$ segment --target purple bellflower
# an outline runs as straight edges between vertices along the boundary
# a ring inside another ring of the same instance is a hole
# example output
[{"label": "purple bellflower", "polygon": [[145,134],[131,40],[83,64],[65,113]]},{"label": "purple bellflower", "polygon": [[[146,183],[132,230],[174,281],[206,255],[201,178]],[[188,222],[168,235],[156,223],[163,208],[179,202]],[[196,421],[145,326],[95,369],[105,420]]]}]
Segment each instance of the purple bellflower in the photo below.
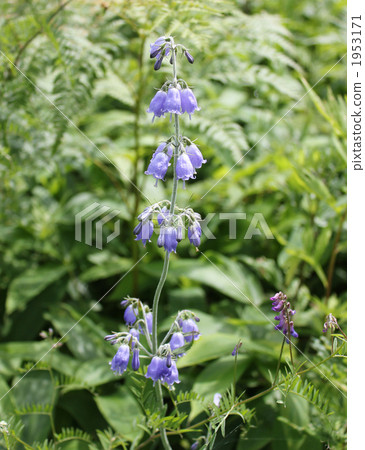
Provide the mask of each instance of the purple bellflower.
[{"label": "purple bellflower", "polygon": [[157,241],[157,245],[160,247],[164,247],[165,250],[170,253],[172,251],[176,253],[177,243],[178,245],[177,236],[177,231],[175,227],[169,226],[168,227],[162,226],[160,229],[160,234]]},{"label": "purple bellflower", "polygon": [[169,374],[162,377],[161,381],[166,383],[170,386],[171,386],[175,383],[180,383],[180,381],[178,377],[179,376],[175,361],[171,361],[171,365]]},{"label": "purple bellflower", "polygon": [[180,114],[181,114],[181,106],[180,91],[176,88],[171,86],[168,90],[167,97],[165,101],[162,109],[163,113]]},{"label": "purple bellflower", "polygon": [[152,379],[154,383],[159,380],[162,382],[166,382],[169,385],[180,382],[178,378],[178,372],[176,367],[176,363],[172,360],[169,368],[166,362],[168,362],[167,358],[163,358],[156,356],[154,356],[151,361],[147,369],[146,377]]},{"label": "purple bellflower", "polygon": [[163,108],[167,97],[167,93],[159,89],[151,101],[148,110],[147,108],[147,112],[155,114],[154,115],[151,122],[153,122],[155,117],[160,117],[164,115]]},{"label": "purple bellflower", "polygon": [[191,114],[193,114],[195,110],[198,111],[201,109],[198,106],[196,98],[194,94],[191,89],[188,88],[180,90],[181,108],[182,113],[187,113],[191,120]]},{"label": "purple bellflower", "polygon": [[134,229],[134,234],[136,235],[136,239],[134,240],[141,240],[144,246],[145,246],[147,241],[151,242],[150,239],[152,236],[154,227],[153,224],[152,220],[148,220],[146,221],[141,221]]},{"label": "purple bellflower", "polygon": [[123,373],[126,369],[128,365],[130,353],[129,345],[123,344],[118,348],[116,355],[113,358],[111,362],[109,363],[111,367],[111,371],[112,369],[116,375],[122,375]]},{"label": "purple bellflower", "polygon": [[156,185],[158,180],[159,179],[163,180],[166,174],[169,164],[170,158],[166,153],[162,152],[158,152],[151,160],[147,170],[145,172],[146,175],[153,175],[153,176],[156,180]]},{"label": "purple bellflower", "polygon": [[[184,346],[185,345],[185,341],[184,336],[181,332],[177,332],[172,335],[172,336],[169,344],[172,351]],[[178,355],[176,356],[181,357],[185,355],[185,353],[176,354]]]},{"label": "purple bellflower", "polygon": [[184,182],[190,178],[194,179],[195,178],[194,173],[195,173],[194,168],[187,153],[183,153],[177,158],[176,165],[176,174],[178,179],[182,179]]},{"label": "purple bellflower", "polygon": [[173,146],[170,144],[168,145],[164,142],[160,144],[154,153],[152,157],[152,158],[156,156],[158,153],[163,152],[167,153],[170,159],[171,158],[173,154]]},{"label": "purple bellflower", "polygon": [[129,305],[126,309],[124,313],[124,319],[127,325],[132,325],[135,323],[138,313],[138,309],[133,307],[132,305]]},{"label": "purple bellflower", "polygon": [[185,340],[185,342],[189,343],[190,342],[194,339],[195,340],[199,339],[200,336],[198,327],[193,319],[184,319],[186,320],[182,320],[179,322],[182,329],[183,334],[188,333],[190,334],[184,336]]},{"label": "purple bellflower", "polygon": [[200,245],[201,235],[202,232],[200,224],[197,222],[196,221],[193,225],[189,226],[188,231],[188,237],[190,242],[196,247],[197,247]]},{"label": "purple bellflower", "polygon": [[202,154],[199,149],[194,143],[186,147],[186,152],[195,170],[196,169],[201,168],[203,163],[204,164],[208,161],[203,158]]}]

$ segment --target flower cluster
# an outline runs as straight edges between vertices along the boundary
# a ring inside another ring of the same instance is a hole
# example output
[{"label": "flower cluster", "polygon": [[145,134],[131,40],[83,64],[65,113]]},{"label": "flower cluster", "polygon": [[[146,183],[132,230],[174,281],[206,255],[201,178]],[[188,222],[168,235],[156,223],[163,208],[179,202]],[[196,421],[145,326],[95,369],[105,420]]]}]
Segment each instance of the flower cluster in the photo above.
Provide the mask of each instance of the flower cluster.
[{"label": "flower cluster", "polygon": [[154,229],[153,216],[157,214],[157,222],[160,228],[159,236],[157,240],[157,245],[164,248],[168,252],[176,252],[177,245],[183,238],[185,229],[187,228],[189,241],[197,248],[200,244],[201,234],[202,232],[200,224],[201,216],[190,208],[182,209],[176,207],[173,216],[170,212],[170,201],[164,200],[146,208],[138,217],[139,222],[134,231],[137,240],[141,240],[144,246],[151,239]]},{"label": "flower cluster", "polygon": [[172,157],[176,158],[176,174],[178,181],[180,178],[184,182],[190,179],[195,179],[196,169],[202,168],[202,164],[207,163],[198,147],[187,138],[183,137],[179,143],[177,150],[174,155],[173,146],[170,142],[164,142],[159,145],[153,154],[148,167],[144,174],[151,175],[156,179],[156,186],[159,179],[164,181],[164,179],[168,168],[171,164],[170,161]]},{"label": "flower cluster", "polygon": [[[292,337],[298,338],[298,333],[294,329],[294,323],[290,318],[294,315],[296,311],[291,309],[290,302],[287,301],[286,295],[281,292],[276,293],[274,297],[271,297],[272,305],[272,310],[276,312],[280,312],[280,315],[275,316],[275,320],[279,320],[279,324],[275,326],[275,329],[280,330],[285,336],[289,336],[289,331]],[[286,340],[287,344],[289,342],[288,337]]]},{"label": "flower cluster", "polygon": [[326,333],[329,328],[332,331],[336,331],[334,330],[339,329],[339,324],[338,326],[337,319],[331,314],[333,313],[329,313],[326,318],[323,329],[323,333]]},{"label": "flower cluster", "polygon": [[[150,45],[150,58],[155,58],[156,60],[154,67],[155,70],[159,70],[162,64],[163,58],[169,56],[171,51],[171,38],[163,36],[158,38],[154,43]],[[194,59],[185,47],[181,45],[177,46],[180,48],[190,64],[194,64]]]},{"label": "flower cluster", "polygon": [[[139,299],[128,297],[120,303],[125,308],[124,315],[124,321],[129,328],[127,332],[117,332],[106,336],[105,340],[110,342],[112,345],[119,344],[118,350],[110,363],[111,369],[117,375],[122,375],[127,369],[131,354],[132,356],[131,368],[135,371],[139,370],[140,366],[140,350],[145,354],[142,357],[150,359],[145,376],[151,379],[154,383],[159,380],[171,387],[175,383],[180,383],[179,376],[176,364],[177,359],[184,356],[187,349],[192,345],[193,341],[199,339],[200,335],[197,323],[199,319],[195,314],[187,310],[183,310],[178,314],[156,353],[157,354],[153,354],[143,346],[140,340],[140,335],[151,334],[152,332],[152,314],[149,310]],[[146,335],[147,343],[151,350],[151,340]]]},{"label": "flower cluster", "polygon": [[152,122],[155,117],[165,117],[165,113],[169,113],[170,115],[175,114],[181,115],[182,114],[187,113],[191,120],[191,115],[196,111],[201,110],[198,106],[196,98],[192,90],[187,85],[185,82],[181,81],[180,83],[176,83],[176,85],[172,82],[167,82],[171,84],[166,84],[159,90],[157,92],[151,101],[147,112],[153,113]]}]

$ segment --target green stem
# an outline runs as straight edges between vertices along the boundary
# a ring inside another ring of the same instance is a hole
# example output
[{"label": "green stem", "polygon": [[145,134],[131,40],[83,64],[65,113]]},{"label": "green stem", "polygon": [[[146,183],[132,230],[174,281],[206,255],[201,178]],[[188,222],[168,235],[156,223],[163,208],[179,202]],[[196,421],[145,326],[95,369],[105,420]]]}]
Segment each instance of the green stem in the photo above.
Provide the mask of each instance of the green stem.
[{"label": "green stem", "polygon": [[286,337],[284,335],[283,339],[280,352],[280,356],[279,357],[276,371],[273,383],[273,385],[275,385],[279,370],[281,362],[282,355]]},{"label": "green stem", "polygon": [[[161,276],[157,286],[153,301],[152,345],[153,354],[156,354],[158,347],[158,309],[160,296],[168,274],[170,252],[166,251]],[[179,119],[178,114],[174,114],[175,127],[175,131],[173,163],[173,184],[170,207],[170,217],[172,218],[174,213],[178,187],[178,180],[176,174],[176,162],[179,144]],[[164,407],[161,382],[159,380],[155,385],[156,395],[161,413],[163,413]],[[161,440],[165,450],[171,450],[165,429],[161,424],[160,429]],[[172,50],[173,70],[174,84],[176,85],[177,81],[176,68],[176,51],[173,41],[171,43]]]}]

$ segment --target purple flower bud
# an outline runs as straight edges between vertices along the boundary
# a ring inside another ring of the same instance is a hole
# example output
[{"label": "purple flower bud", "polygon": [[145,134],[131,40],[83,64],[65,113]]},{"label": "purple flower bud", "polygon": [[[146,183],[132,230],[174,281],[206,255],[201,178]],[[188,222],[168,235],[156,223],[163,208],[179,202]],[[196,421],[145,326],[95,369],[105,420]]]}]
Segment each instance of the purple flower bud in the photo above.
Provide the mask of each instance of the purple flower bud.
[{"label": "purple flower bud", "polygon": [[177,242],[180,242],[183,238],[183,233],[182,228],[183,227],[179,226],[177,228]]},{"label": "purple flower bud", "polygon": [[220,401],[222,397],[223,396],[219,393],[216,393],[214,396],[213,402],[218,408],[220,405]]},{"label": "purple flower bud", "polygon": [[170,157],[165,153],[159,152],[151,160],[147,170],[145,172],[146,175],[153,175],[156,180],[160,179],[163,180],[166,174],[169,164]]},{"label": "purple flower bud", "polygon": [[114,372],[116,374],[122,375],[122,374],[126,369],[128,365],[130,352],[129,347],[128,345],[122,344],[117,351],[116,355],[115,355],[110,363],[111,368]]},{"label": "purple flower bud", "polygon": [[194,143],[186,147],[186,152],[195,170],[196,169],[201,168],[202,164],[206,163],[208,161],[203,158],[202,154],[199,149]]},{"label": "purple flower bud", "polygon": [[182,153],[177,159],[176,164],[176,170],[177,178],[182,180],[185,181],[191,178],[193,179],[195,178],[194,173],[195,173],[194,168],[190,160],[190,159],[186,153]]},{"label": "purple flower bud", "polygon": [[133,308],[132,305],[129,305],[126,309],[124,313],[124,319],[127,325],[133,325],[136,320],[138,314],[138,310],[137,308]]},{"label": "purple flower bud", "polygon": [[[136,338],[139,342],[139,334],[140,334],[138,330],[134,328],[131,328],[129,331],[129,332],[131,336],[130,340],[132,340],[131,348],[134,349],[136,345],[135,341]],[[133,339],[134,337],[135,339]]]},{"label": "purple flower bud", "polygon": [[195,442],[191,445],[190,450],[197,450],[199,446],[199,442],[197,441]]},{"label": "purple flower bud", "polygon": [[194,63],[194,59],[192,55],[186,50],[185,49],[184,53],[189,63],[192,64]]},{"label": "purple flower bud", "polygon": [[242,342],[239,342],[234,348],[234,350],[232,352],[232,356],[236,356],[238,353],[239,348],[242,346]]},{"label": "purple flower bud", "polygon": [[160,69],[162,64],[163,58],[163,56],[160,56],[159,59],[157,59],[154,65],[154,70],[156,71]]},{"label": "purple flower bud", "polygon": [[[185,340],[183,335],[181,332],[177,332],[172,335],[172,336],[169,344],[172,351],[184,346],[185,344]],[[179,357],[184,356],[184,353],[181,353],[177,355]]]},{"label": "purple flower bud", "polygon": [[164,44],[166,38],[163,36],[164,37],[160,37],[152,44],[150,44],[150,57],[152,58],[156,57],[156,56],[160,50],[162,45]]},{"label": "purple flower bud", "polygon": [[166,365],[169,369],[171,367],[172,363],[172,357],[170,353],[169,353],[166,358]]},{"label": "purple flower bud", "polygon": [[160,247],[162,247],[163,246],[166,251],[170,253],[172,251],[176,253],[177,243],[178,245],[177,237],[177,233],[176,228],[172,227],[171,226],[167,227],[162,226],[160,229],[160,234],[156,244]]},{"label": "purple flower bud", "polygon": [[182,331],[184,334],[189,333],[189,334],[184,336],[185,342],[189,343],[190,342],[194,339],[195,340],[199,339],[200,336],[198,326],[197,326],[195,321],[191,319],[184,319],[186,320],[182,320]]},{"label": "purple flower bud", "polygon": [[137,347],[133,350],[132,364],[132,368],[135,372],[136,371],[138,370],[140,366],[139,353],[139,349]]},{"label": "purple flower bud", "polygon": [[188,228],[188,237],[190,242],[196,247],[198,247],[200,244],[201,233],[202,231],[199,223],[197,222],[196,221],[193,225]]},{"label": "purple flower bud", "polygon": [[146,220],[148,221],[141,222],[136,226],[134,230],[134,234],[136,235],[136,239],[134,240],[142,240],[143,245],[145,246],[146,242],[149,241],[150,243],[150,239],[153,233],[153,224],[152,220]]},{"label": "purple flower bud", "polygon": [[154,115],[152,121],[153,121],[155,116],[160,117],[164,114],[163,111],[164,104],[166,100],[167,96],[166,92],[159,90],[155,95],[151,101],[148,110],[147,108],[147,112],[155,114]]},{"label": "purple flower bud", "polygon": [[180,91],[181,107],[182,114],[183,113],[188,113],[190,118],[191,118],[191,114],[193,114],[195,110],[197,111],[201,110],[200,109],[197,104],[197,101],[193,92],[188,88],[187,88]]},{"label": "purple flower bud", "polygon": [[165,101],[162,109],[163,113],[181,114],[181,108],[180,91],[176,88],[171,86],[168,90],[167,97]]}]

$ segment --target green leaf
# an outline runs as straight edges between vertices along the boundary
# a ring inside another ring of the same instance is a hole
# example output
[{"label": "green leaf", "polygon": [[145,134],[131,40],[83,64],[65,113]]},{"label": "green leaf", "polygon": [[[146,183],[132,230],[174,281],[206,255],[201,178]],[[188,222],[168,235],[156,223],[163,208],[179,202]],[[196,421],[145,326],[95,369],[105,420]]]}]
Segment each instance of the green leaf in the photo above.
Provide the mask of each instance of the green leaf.
[{"label": "green leaf", "polygon": [[139,406],[137,402],[125,386],[120,386],[117,391],[112,394],[103,396],[99,396],[95,399],[100,411],[109,424],[110,423],[116,431],[120,433],[123,437],[132,441],[143,433],[138,426],[138,421],[142,419],[142,415]]},{"label": "green leaf", "polygon": [[24,310],[28,302],[44,290],[48,286],[57,280],[59,280],[67,271],[67,267],[38,267],[40,268],[30,269],[23,273],[12,281],[9,287],[6,303],[6,312],[9,314],[17,310]]}]

